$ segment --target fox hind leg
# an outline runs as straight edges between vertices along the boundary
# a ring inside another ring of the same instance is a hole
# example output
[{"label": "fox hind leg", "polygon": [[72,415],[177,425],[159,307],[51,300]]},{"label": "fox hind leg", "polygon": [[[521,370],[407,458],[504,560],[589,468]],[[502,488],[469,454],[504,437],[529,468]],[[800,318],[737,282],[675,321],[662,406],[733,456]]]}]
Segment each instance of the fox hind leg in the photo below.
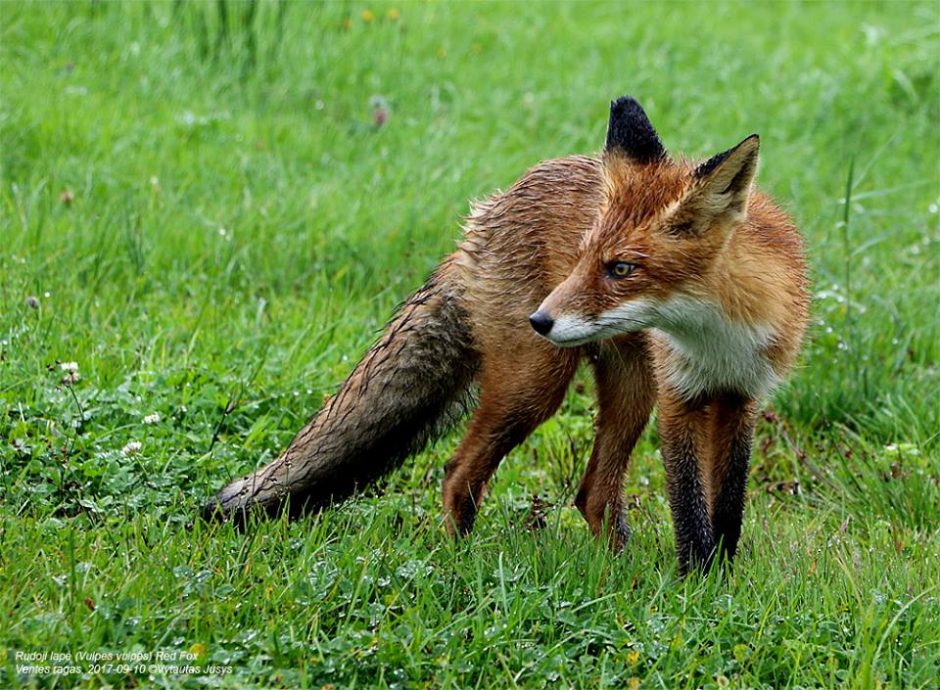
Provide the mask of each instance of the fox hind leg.
[{"label": "fox hind leg", "polygon": [[650,416],[655,400],[655,385],[650,368],[645,342],[640,335],[601,343],[592,361],[597,388],[598,408],[595,443],[575,503],[595,534],[601,535],[606,529],[611,546],[616,550],[622,549],[629,537],[630,531],[625,519],[623,500],[623,482],[631,453]]},{"label": "fox hind leg", "polygon": [[452,534],[462,536],[471,531],[488,482],[504,456],[521,443],[542,423],[554,414],[563,399],[569,383],[575,371],[580,354],[579,350],[560,350],[546,343],[536,342],[522,353],[518,349],[497,360],[484,360],[481,375],[480,403],[470,422],[467,434],[447,465],[443,488],[443,497],[448,529]]}]

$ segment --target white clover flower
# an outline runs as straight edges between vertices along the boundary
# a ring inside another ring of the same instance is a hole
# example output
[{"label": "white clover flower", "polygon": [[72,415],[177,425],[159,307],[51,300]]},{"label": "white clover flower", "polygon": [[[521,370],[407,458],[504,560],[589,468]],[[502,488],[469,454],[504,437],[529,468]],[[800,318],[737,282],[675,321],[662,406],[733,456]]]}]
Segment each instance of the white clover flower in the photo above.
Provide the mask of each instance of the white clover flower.
[{"label": "white clover flower", "polygon": [[158,424],[161,420],[161,415],[157,412],[148,415],[143,418],[143,424]]},{"label": "white clover flower", "polygon": [[123,457],[129,457],[137,454],[141,451],[142,447],[142,443],[138,441],[130,441],[122,448],[121,453]]},{"label": "white clover flower", "polygon": [[60,365],[61,370],[65,372],[64,376],[61,380],[61,384],[65,386],[70,386],[77,382],[82,378],[78,372],[79,367],[77,362],[61,362]]},{"label": "white clover flower", "polygon": [[69,371],[60,381],[61,384],[68,387],[78,382],[81,378],[80,374],[75,371]]}]

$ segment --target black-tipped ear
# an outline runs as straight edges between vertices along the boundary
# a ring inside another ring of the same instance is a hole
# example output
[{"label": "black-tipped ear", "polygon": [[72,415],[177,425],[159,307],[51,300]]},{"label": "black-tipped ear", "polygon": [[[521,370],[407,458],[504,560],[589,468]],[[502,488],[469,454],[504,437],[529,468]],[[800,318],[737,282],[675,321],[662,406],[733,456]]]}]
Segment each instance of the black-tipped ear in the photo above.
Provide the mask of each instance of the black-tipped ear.
[{"label": "black-tipped ear", "polygon": [[666,158],[666,152],[654,128],[643,109],[636,100],[630,97],[623,97],[611,102],[610,114],[605,147],[607,151],[620,151],[632,160],[641,163],[649,163]]},{"label": "black-tipped ear", "polygon": [[737,145],[712,157],[699,165],[696,169],[695,174],[700,179],[706,177],[724,163],[729,157],[740,149],[745,148],[749,151],[753,149],[754,157],[756,162],[756,154],[759,149],[759,135],[752,134]]},{"label": "black-tipped ear", "polygon": [[715,215],[727,212],[741,212],[745,210],[750,190],[757,168],[759,149],[759,136],[755,134],[748,137],[736,146],[714,156],[698,166],[695,171],[695,176],[699,181],[698,199]]}]

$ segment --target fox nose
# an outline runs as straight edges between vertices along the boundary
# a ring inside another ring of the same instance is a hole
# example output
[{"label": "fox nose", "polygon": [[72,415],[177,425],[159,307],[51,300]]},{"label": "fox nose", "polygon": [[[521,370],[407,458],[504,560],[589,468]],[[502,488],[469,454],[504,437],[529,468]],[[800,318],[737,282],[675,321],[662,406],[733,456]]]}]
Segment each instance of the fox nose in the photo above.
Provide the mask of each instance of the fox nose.
[{"label": "fox nose", "polygon": [[545,336],[550,332],[553,326],[554,322],[553,318],[547,313],[542,311],[537,311],[529,317],[530,323],[534,330],[541,335]]}]

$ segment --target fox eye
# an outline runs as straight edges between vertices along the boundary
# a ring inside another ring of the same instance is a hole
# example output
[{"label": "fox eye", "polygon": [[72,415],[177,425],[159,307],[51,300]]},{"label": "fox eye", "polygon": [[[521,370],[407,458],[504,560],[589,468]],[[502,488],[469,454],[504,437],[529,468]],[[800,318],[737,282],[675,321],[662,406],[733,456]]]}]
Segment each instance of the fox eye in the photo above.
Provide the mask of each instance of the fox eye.
[{"label": "fox eye", "polygon": [[606,266],[609,275],[614,278],[624,278],[630,275],[635,270],[636,266],[630,263],[621,261],[612,262]]}]

